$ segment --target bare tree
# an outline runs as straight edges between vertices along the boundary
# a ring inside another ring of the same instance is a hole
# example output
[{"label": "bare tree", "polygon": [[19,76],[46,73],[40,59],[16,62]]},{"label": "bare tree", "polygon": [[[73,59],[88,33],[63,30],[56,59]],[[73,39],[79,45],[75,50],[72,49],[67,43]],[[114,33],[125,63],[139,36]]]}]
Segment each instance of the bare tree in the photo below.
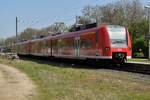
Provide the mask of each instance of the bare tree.
[{"label": "bare tree", "polygon": [[116,24],[123,25],[127,26],[131,21],[134,21],[139,19],[143,17],[143,12],[144,12],[142,8],[141,3],[140,4],[139,0],[120,0],[120,1],[113,3],[108,4],[104,6],[91,6],[89,5],[84,7],[84,9],[82,11],[83,15],[82,13],[82,18],[89,18],[90,20],[93,19],[99,24],[101,23],[105,23]]},{"label": "bare tree", "polygon": [[0,39],[0,46],[6,45],[5,44],[5,39],[1,38]]},{"label": "bare tree", "polygon": [[62,33],[67,31],[67,27],[65,23],[63,22],[55,22],[55,23],[45,29],[47,30],[49,34]]}]

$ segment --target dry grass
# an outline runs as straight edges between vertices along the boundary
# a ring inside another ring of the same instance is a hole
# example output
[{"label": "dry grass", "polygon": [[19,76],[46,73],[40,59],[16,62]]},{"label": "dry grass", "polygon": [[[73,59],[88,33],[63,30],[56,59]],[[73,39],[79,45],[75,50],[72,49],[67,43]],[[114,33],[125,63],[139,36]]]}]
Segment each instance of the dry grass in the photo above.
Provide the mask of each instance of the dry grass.
[{"label": "dry grass", "polygon": [[16,60],[12,61],[8,60],[0,59],[0,62],[3,63],[11,65],[19,69],[24,72],[37,84],[39,92],[38,97],[34,100],[150,100],[150,76],[129,73],[125,72],[115,71],[103,69],[96,70],[82,69],[73,68],[69,66],[64,66],[57,64],[58,65],[48,64],[41,64],[36,62],[28,61],[18,61]]}]

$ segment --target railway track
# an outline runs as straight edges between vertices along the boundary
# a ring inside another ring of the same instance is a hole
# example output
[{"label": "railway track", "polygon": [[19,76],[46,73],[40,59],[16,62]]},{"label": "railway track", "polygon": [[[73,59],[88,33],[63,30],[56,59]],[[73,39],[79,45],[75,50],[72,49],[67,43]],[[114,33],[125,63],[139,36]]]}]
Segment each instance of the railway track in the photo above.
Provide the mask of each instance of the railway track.
[{"label": "railway track", "polygon": [[135,63],[134,63],[126,63],[124,64],[115,66],[117,65],[114,65],[106,66],[107,69],[115,70],[128,72],[137,73],[143,74],[150,75],[150,64]]},{"label": "railway track", "polygon": [[77,68],[92,69],[96,70],[97,69],[107,69],[121,71],[136,73],[147,74],[145,75],[150,75],[150,64],[136,63],[135,62],[133,63],[130,62],[122,64],[122,65],[111,64],[109,65],[103,65],[103,66],[99,64],[96,64],[94,61],[93,63],[85,61],[74,61],[66,59],[67,60],[59,59],[51,60],[51,61],[48,59],[41,59],[41,58],[37,60],[38,59],[32,58],[28,58],[22,57],[24,58],[20,58],[24,60],[28,60],[32,61],[31,60],[35,62],[47,64],[51,65],[52,64],[57,66],[62,67],[65,65],[68,65],[68,67]]},{"label": "railway track", "polygon": [[138,63],[126,63],[126,65],[125,66],[121,66],[122,68],[123,69],[127,71],[138,73],[146,74],[150,75],[150,64]]}]

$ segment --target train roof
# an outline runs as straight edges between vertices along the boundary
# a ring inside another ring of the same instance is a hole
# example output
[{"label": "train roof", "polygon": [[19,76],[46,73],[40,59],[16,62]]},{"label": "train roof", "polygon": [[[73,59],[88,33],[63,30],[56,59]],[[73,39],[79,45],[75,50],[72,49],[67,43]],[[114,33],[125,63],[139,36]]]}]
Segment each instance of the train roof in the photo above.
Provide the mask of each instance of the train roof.
[{"label": "train roof", "polygon": [[39,41],[52,39],[56,39],[60,37],[67,37],[68,36],[69,37],[77,35],[75,34],[80,34],[84,32],[94,31],[98,28],[96,27],[94,28],[88,29],[79,31],[71,32],[66,32],[56,35],[52,35],[42,38],[37,39],[29,40],[31,42],[35,42]]},{"label": "train roof", "polygon": [[28,41],[18,42],[13,45],[19,45],[24,44],[29,42],[31,40],[26,40]]},{"label": "train roof", "polygon": [[44,40],[48,40],[53,39],[51,40],[56,39],[57,39],[61,37],[71,37],[76,35],[79,34],[86,32],[90,32],[95,31],[101,27],[108,27],[106,26],[113,27],[122,27],[124,26],[115,25],[111,25],[103,24],[98,27],[91,28],[83,30],[81,30],[73,32],[66,32],[57,34],[56,32],[56,36],[54,33],[54,35],[50,35],[46,37],[36,39],[30,40],[29,40],[22,42],[16,43],[17,45],[24,44],[30,42],[35,42]]}]

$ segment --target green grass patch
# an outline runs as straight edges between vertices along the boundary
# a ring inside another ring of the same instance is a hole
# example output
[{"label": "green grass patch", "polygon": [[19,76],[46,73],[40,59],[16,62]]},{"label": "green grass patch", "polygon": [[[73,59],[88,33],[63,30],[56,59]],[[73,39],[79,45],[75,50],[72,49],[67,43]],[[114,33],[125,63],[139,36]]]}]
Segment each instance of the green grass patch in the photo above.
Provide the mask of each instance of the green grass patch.
[{"label": "green grass patch", "polygon": [[128,59],[128,62],[138,62],[150,64],[150,60],[146,59],[134,58],[130,59]]},{"label": "green grass patch", "polygon": [[68,65],[52,64],[43,64],[31,61],[15,60],[12,61],[4,59],[0,59],[0,63],[1,63],[13,66],[17,68],[28,75],[35,83],[37,86],[38,93],[36,98],[35,96],[35,100],[150,100],[150,80],[149,76],[142,75],[138,74],[134,74],[125,72],[115,71],[102,69],[96,70],[82,69],[72,68],[72,67]]}]

